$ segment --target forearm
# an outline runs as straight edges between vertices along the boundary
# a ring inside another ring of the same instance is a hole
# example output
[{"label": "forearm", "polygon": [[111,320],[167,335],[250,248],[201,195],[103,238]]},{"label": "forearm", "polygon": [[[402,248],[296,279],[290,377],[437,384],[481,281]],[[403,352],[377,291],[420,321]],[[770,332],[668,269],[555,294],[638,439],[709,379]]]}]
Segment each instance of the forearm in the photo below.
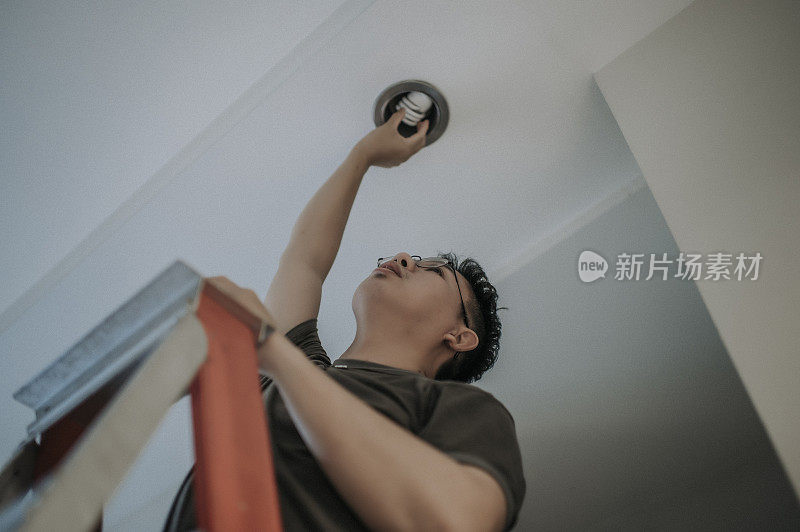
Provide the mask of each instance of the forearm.
[{"label": "forearm", "polygon": [[456,461],[378,412],[322,372],[282,335],[273,334],[259,351],[259,363],[272,377],[303,440],[341,496],[370,528],[378,530],[446,530],[449,512],[459,511],[459,501],[467,501],[463,473]]},{"label": "forearm", "polygon": [[284,252],[284,257],[305,262],[324,279],[328,274],[337,254],[348,218],[356,195],[362,180],[369,167],[366,157],[355,146],[345,160],[314,195],[307,204],[293,227],[289,244]]}]

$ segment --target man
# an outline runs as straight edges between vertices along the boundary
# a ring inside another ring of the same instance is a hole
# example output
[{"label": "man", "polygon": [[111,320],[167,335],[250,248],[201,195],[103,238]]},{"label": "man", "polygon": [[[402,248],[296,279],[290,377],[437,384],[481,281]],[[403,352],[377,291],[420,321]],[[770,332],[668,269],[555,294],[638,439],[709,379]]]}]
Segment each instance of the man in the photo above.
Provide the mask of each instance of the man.
[{"label": "man", "polygon": [[[500,333],[495,291],[477,262],[469,259],[460,264],[451,253],[430,261],[402,252],[378,260],[378,265],[357,288],[351,302],[357,325],[355,340],[333,365],[319,340],[316,323],[323,283],[335,259],[349,214],[361,180],[370,166],[392,167],[401,164],[424,146],[428,122],[419,123],[417,133],[406,139],[396,130],[404,114],[401,110],[358,142],[343,163],[311,199],[297,220],[262,308],[271,318],[277,330],[257,349],[283,522],[285,530],[508,530],[516,521],[526,488],[513,418],[501,403],[490,394],[471,384],[495,363]],[[165,530],[186,530],[196,527],[190,473],[173,503]],[[261,307],[255,292],[240,288],[224,277],[215,277],[244,300]],[[398,220],[408,213],[398,210]]]}]

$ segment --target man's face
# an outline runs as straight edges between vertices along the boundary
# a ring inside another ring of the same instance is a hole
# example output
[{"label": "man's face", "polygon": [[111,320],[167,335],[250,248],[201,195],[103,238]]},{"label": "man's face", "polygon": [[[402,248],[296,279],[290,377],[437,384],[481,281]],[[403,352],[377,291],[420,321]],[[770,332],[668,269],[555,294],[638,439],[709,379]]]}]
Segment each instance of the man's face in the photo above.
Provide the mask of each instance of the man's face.
[{"label": "man's face", "polygon": [[402,252],[383,261],[381,267],[374,269],[364,281],[359,285],[353,298],[353,308],[357,317],[365,317],[371,314],[376,314],[381,317],[402,320],[411,327],[418,328],[422,326],[437,328],[451,328],[456,325],[465,325],[459,294],[459,285],[466,304],[471,295],[471,287],[463,275],[458,274],[458,286],[453,270],[446,266],[435,268],[423,268],[418,266],[408,253]]}]

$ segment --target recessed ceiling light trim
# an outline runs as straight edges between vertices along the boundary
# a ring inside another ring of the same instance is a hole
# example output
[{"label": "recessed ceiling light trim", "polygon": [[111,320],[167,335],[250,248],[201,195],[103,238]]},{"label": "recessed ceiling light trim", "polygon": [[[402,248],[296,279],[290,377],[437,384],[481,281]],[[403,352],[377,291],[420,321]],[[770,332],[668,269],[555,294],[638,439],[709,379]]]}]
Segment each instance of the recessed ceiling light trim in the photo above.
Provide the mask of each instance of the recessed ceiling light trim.
[{"label": "recessed ceiling light trim", "polygon": [[[401,105],[408,108],[406,112],[408,120],[401,121],[398,131],[405,137],[409,137],[417,131],[416,125],[411,126],[408,122],[416,123],[425,119],[429,119],[429,126],[426,136],[426,146],[432,144],[445,132],[449,119],[449,110],[448,105],[442,93],[432,84],[419,80],[407,80],[393,84],[385,89],[375,100],[373,112],[373,119],[376,126],[382,125]],[[432,100],[432,104],[423,117],[419,117],[415,112],[408,112],[416,107],[413,95],[409,96],[412,92],[420,92],[426,95]]]}]

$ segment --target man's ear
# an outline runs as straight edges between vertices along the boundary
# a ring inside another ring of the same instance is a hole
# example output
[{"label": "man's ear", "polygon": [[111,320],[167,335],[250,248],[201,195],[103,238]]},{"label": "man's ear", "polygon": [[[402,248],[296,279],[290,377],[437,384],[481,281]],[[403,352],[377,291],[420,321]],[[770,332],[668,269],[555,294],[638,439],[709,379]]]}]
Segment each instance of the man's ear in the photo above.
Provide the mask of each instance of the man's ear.
[{"label": "man's ear", "polygon": [[444,340],[447,343],[448,347],[456,351],[463,352],[470,351],[476,348],[479,342],[479,340],[476,333],[465,326],[461,326],[457,331],[445,333]]}]

